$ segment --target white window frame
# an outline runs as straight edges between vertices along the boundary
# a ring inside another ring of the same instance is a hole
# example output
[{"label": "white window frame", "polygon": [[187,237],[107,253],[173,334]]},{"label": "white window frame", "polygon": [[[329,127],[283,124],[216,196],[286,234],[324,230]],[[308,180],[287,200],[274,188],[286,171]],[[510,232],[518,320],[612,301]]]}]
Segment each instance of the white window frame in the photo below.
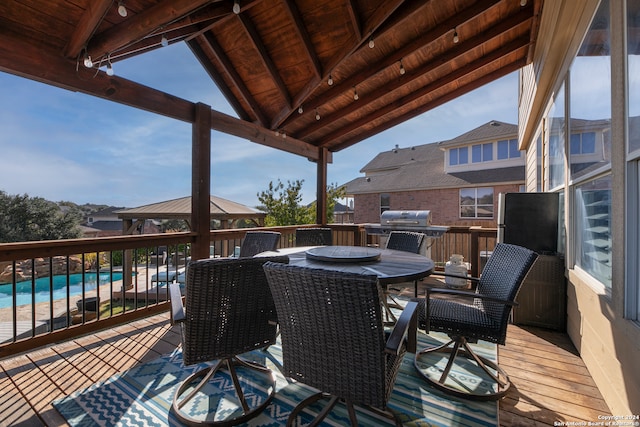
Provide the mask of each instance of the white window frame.
[{"label": "white window frame", "polygon": [[[494,187],[476,187],[470,188],[459,188],[459,209],[458,213],[460,219],[488,220],[494,219],[495,206],[496,202],[495,195],[495,191]],[[478,189],[490,189],[493,195],[492,199],[492,203],[491,216],[478,216],[478,206],[489,206],[484,204],[480,205],[478,203]],[[475,190],[475,195],[474,199],[475,201],[474,205],[474,210],[475,214],[473,217],[469,216],[462,216],[462,206],[472,206],[470,205],[462,205],[462,201],[461,192],[465,190]]]}]

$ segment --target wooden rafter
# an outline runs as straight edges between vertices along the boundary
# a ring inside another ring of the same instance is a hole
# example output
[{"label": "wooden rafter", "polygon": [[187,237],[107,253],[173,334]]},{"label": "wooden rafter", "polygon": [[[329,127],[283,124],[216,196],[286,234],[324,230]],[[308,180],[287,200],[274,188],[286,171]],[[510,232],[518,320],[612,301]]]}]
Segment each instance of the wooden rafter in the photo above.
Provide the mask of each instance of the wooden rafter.
[{"label": "wooden rafter", "polygon": [[[386,56],[376,63],[368,66],[360,72],[349,77],[334,85],[331,89],[326,91],[315,99],[305,101],[305,106],[308,112],[312,111],[317,108],[340,96],[345,92],[351,90],[357,83],[367,80],[391,66],[395,65],[403,58],[421,49],[448,32],[453,28],[460,25],[485,10],[490,6],[498,2],[498,0],[491,0],[478,3],[446,19],[443,23],[416,37],[400,49]],[[520,23],[530,17],[526,10],[520,12],[510,20],[510,25],[499,24],[490,30],[490,34],[496,34],[499,29],[507,29]],[[300,119],[300,115],[292,115],[282,124],[286,125]],[[405,19],[410,19],[413,14],[420,13],[420,8],[412,9],[410,14],[405,13]],[[404,19],[396,21],[394,25],[403,25]]]},{"label": "wooden rafter", "polygon": [[395,110],[435,91],[448,84],[452,83],[477,70],[518,50],[528,46],[530,40],[526,37],[520,37],[495,51],[491,52],[484,56],[461,67],[441,78],[436,80],[409,94],[394,101],[375,111],[369,113],[361,119],[350,121],[348,125],[336,130],[329,134],[322,137],[322,143],[318,146],[326,146],[330,147],[332,142],[346,135],[356,129],[387,114],[391,113]]},{"label": "wooden rafter", "polygon": [[114,53],[121,49],[142,39],[148,35],[173,22],[181,19],[195,10],[210,2],[210,0],[165,0],[140,13],[135,15],[101,33],[96,35],[90,42],[88,48],[89,53],[95,58],[99,58],[109,53]]},{"label": "wooden rafter", "polygon": [[306,55],[308,60],[313,66],[316,78],[320,78],[322,74],[322,66],[316,53],[310,37],[304,25],[304,23],[297,7],[293,0],[284,0],[286,10],[294,25],[298,37],[304,45]]},{"label": "wooden rafter", "polygon": [[254,26],[246,15],[242,14],[238,15],[243,28],[248,36],[254,48],[258,53],[258,56],[269,74],[279,92],[284,99],[290,109],[291,103],[291,99],[286,86],[279,73],[271,57],[268,52]]},{"label": "wooden rafter", "polygon": [[517,70],[526,65],[526,58],[519,58],[513,62],[499,69],[485,75],[474,81],[459,87],[449,92],[445,95],[425,104],[418,108],[409,111],[391,120],[385,122],[353,137],[343,141],[338,144],[331,145],[331,151],[336,152],[349,147],[359,142],[382,132],[415,117],[453,100],[482,86]]},{"label": "wooden rafter", "polygon": [[348,14],[353,27],[354,33],[358,39],[362,39],[362,28],[357,7],[356,0],[349,0],[347,7]]},{"label": "wooden rafter", "polygon": [[209,48],[211,52],[216,58],[217,62],[221,65],[231,81],[249,107],[259,123],[265,126],[268,121],[261,109],[253,97],[237,72],[235,68],[210,31],[199,38]]},{"label": "wooden rafter", "polygon": [[88,3],[88,7],[84,12],[80,24],[76,28],[64,50],[64,55],[68,58],[76,58],[80,54],[82,50],[96,30],[103,19],[108,9],[112,6],[114,0],[96,0]]}]

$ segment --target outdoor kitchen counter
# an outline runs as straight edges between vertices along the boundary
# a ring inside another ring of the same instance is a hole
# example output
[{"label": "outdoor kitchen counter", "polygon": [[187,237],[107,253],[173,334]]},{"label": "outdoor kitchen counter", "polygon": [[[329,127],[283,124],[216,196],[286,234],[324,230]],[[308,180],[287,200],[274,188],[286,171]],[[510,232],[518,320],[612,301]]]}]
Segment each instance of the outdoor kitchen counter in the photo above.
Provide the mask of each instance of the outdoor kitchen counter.
[{"label": "outdoor kitchen counter", "polygon": [[322,246],[320,247],[305,247],[285,248],[259,254],[259,256],[288,255],[290,264],[306,267],[348,272],[365,275],[376,275],[381,285],[386,285],[417,280],[429,276],[434,268],[434,261],[422,255],[396,250],[348,246]]}]

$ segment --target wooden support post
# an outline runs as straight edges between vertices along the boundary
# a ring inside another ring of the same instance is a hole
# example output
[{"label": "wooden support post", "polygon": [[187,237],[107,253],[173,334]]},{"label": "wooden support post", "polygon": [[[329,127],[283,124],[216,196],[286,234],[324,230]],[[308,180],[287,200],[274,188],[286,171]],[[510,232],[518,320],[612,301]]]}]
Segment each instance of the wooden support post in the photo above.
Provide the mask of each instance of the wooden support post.
[{"label": "wooden support post", "polygon": [[195,121],[192,128],[192,186],[191,209],[191,228],[197,235],[191,249],[191,256],[193,260],[209,258],[210,231],[210,181],[211,159],[211,134],[212,110],[208,105],[198,102],[195,106]]},{"label": "wooden support post", "polygon": [[316,214],[316,223],[322,225],[327,225],[327,174],[328,150],[323,147],[319,148],[317,167],[317,181]]}]

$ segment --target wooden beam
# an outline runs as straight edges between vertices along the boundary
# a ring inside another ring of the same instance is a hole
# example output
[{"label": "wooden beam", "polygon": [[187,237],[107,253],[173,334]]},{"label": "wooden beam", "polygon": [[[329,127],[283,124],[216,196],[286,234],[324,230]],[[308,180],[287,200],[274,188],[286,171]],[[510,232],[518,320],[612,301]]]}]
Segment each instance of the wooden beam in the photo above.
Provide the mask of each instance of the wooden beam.
[{"label": "wooden beam", "polygon": [[362,26],[360,21],[356,0],[349,0],[347,5],[347,9],[352,26],[355,34],[357,38],[362,39]]},{"label": "wooden beam", "polygon": [[327,162],[329,151],[325,148],[321,148],[319,151],[319,158],[317,162],[317,179],[316,181],[317,185],[316,206],[316,224],[327,225]]},{"label": "wooden beam", "polygon": [[113,0],[95,0],[88,3],[84,12],[67,45],[64,50],[64,55],[68,58],[76,58],[81,52],[83,48],[94,33],[102,21],[108,10],[113,4]]},{"label": "wooden beam", "polygon": [[202,259],[209,258],[210,216],[210,203],[211,147],[212,109],[207,105],[198,102],[195,109],[195,120],[192,130],[192,164],[191,207],[191,230],[196,233],[196,240],[192,247],[192,259]]},{"label": "wooden beam", "polygon": [[314,161],[318,161],[318,148],[315,146],[300,140],[284,135],[280,134],[276,136],[275,132],[255,124],[243,121],[214,110],[212,113],[212,129],[236,136],[259,144],[295,154],[300,155]]},{"label": "wooden beam", "polygon": [[[262,111],[260,106],[249,91],[241,77],[236,70],[235,66],[231,62],[211,32],[208,32],[198,39],[203,42],[205,46],[209,47],[213,56],[215,56],[216,60],[224,69],[232,83],[255,116],[257,121],[263,126],[267,127],[268,120]],[[206,57],[201,59],[201,64],[208,60]],[[225,87],[228,84],[224,83]]]},{"label": "wooden beam", "polygon": [[526,63],[526,58],[520,58],[510,64],[484,76],[468,84],[459,87],[443,96],[423,105],[420,108],[412,110],[400,116],[376,126],[365,132],[358,134],[357,136],[343,141],[330,147],[331,151],[336,152],[349,147],[361,141],[378,134],[397,125],[455,99],[480,87],[504,76],[523,67]]},{"label": "wooden beam", "polygon": [[323,136],[322,146],[330,145],[331,141],[338,139],[347,134],[375,120],[393,112],[402,106],[410,103],[468,75],[487,65],[508,55],[520,49],[527,47],[529,43],[528,37],[521,37],[514,40],[508,44],[476,60],[461,67],[441,78],[403,97],[396,100],[358,120],[349,121],[349,124],[327,135]]},{"label": "wooden beam", "polygon": [[146,36],[167,25],[184,17],[195,10],[210,2],[210,0],[164,0],[141,13],[134,15],[120,23],[97,35],[89,42],[89,54],[94,58],[100,58],[109,53],[114,53],[121,49],[142,39]]},{"label": "wooden beam", "polygon": [[[472,38],[457,44],[450,50],[415,69],[408,71],[400,78],[385,83],[377,89],[360,96],[358,102],[349,104],[348,106],[329,115],[323,116],[321,120],[307,126],[296,134],[297,138],[304,138],[333,122],[340,119],[357,110],[363,108],[390,93],[432,72],[443,65],[449,63],[486,43],[492,39],[518,26],[528,23],[533,18],[525,13],[521,13],[518,20],[504,21]],[[317,108],[313,104],[310,108]],[[521,47],[518,43],[516,48]],[[398,65],[393,61],[394,66]],[[385,60],[380,62],[389,62]]]},{"label": "wooden beam", "polygon": [[258,53],[258,56],[269,74],[277,89],[289,107],[291,106],[291,98],[288,92],[288,90],[266,48],[262,42],[260,36],[252,23],[245,14],[239,14],[238,16],[243,28],[248,36],[254,48]]}]

